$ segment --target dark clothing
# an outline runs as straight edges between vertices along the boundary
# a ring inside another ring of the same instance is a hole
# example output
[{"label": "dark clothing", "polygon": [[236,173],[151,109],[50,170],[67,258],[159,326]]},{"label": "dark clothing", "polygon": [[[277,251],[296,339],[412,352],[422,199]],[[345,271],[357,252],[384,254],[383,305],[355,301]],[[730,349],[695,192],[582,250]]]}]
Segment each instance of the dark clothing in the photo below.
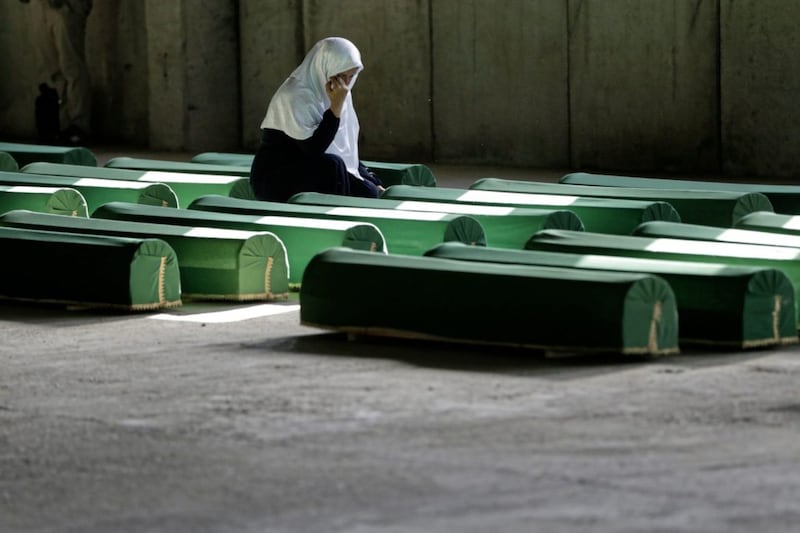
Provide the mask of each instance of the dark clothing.
[{"label": "dark clothing", "polygon": [[257,199],[270,201],[285,202],[293,195],[300,192],[313,192],[378,198],[379,193],[377,187],[381,182],[362,165],[358,167],[363,180],[349,173],[343,160],[339,157],[325,152],[337,133],[339,126],[339,119],[328,109],[324,114],[321,122],[311,137],[304,140],[293,139],[280,130],[266,128],[262,130],[262,142],[255,156],[251,169],[250,182]]}]

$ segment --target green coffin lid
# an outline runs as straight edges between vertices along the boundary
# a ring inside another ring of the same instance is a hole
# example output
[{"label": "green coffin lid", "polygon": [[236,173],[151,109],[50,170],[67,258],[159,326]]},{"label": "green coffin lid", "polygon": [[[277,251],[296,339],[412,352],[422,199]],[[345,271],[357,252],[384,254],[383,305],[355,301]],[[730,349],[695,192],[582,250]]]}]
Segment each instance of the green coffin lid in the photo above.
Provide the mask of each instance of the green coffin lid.
[{"label": "green coffin lid", "polygon": [[331,249],[316,255],[306,270],[300,295],[301,322],[306,325],[353,333],[532,347],[553,350],[588,351],[654,355],[677,352],[678,325],[674,294],[666,281],[658,277],[644,274],[593,272],[589,274],[572,269],[480,264],[433,258],[369,254],[343,249]]},{"label": "green coffin lid", "polygon": [[4,143],[0,142],[0,151],[10,154],[16,161],[19,166],[23,166],[30,163],[37,162],[49,162],[91,166],[97,166],[97,161],[93,153],[87,149],[82,147],[68,147],[44,145],[9,143]]},{"label": "green coffin lid", "polygon": [[0,216],[0,225],[13,227],[84,234],[105,235],[135,238],[159,238],[171,246],[177,255],[180,268],[180,277],[184,298],[231,300],[238,301],[283,299],[288,297],[289,286],[288,261],[285,247],[278,237],[271,233],[211,228],[202,228],[99,219],[95,218],[88,219],[36,213],[28,211],[12,211]]},{"label": "green coffin lid", "polygon": [[196,163],[211,165],[238,166],[247,167],[251,166],[254,158],[254,154],[235,153],[223,152],[203,152],[192,157],[191,162]]},{"label": "green coffin lid", "polygon": [[[544,230],[534,235],[527,245],[527,249],[584,254],[610,255],[645,258],[712,263],[758,267],[775,268],[783,271],[796,287],[800,288],[800,250],[784,247],[666,238],[655,238],[611,235],[560,230]],[[800,301],[800,294],[796,291],[795,302]]]},{"label": "green coffin lid", "polygon": [[[114,201],[121,201],[173,207],[177,207],[177,197],[168,185],[161,183],[144,183],[132,181],[108,180],[92,178],[82,178],[33,174],[18,172],[0,172],[0,185],[21,185],[55,187],[66,187],[74,189],[81,193],[87,202],[87,208],[90,212],[103,203]],[[96,167],[82,167],[86,168],[98,168]]]},{"label": "green coffin lid", "polygon": [[679,316],[680,342],[685,343],[748,348],[797,343],[797,320],[794,288],[790,280],[782,271],[771,268],[732,266],[710,263],[690,263],[679,261],[596,255],[584,255],[528,250],[508,250],[480,247],[469,247],[455,243],[444,243],[430,250],[427,256],[468,261],[582,269],[589,270],[636,272],[658,275],[669,283],[675,294]]},{"label": "green coffin lid", "polygon": [[561,183],[580,185],[589,185],[609,187],[643,187],[665,189],[746,192],[756,192],[764,194],[770,201],[775,211],[779,213],[790,214],[800,214],[800,186],[751,183],[736,183],[639,177],[633,177],[583,173],[568,174],[561,178]]},{"label": "green coffin lid", "polygon": [[307,264],[315,254],[329,247],[345,246],[382,253],[386,252],[383,235],[374,225],[350,221],[309,219],[305,218],[249,215],[239,215],[148,206],[127,203],[113,202],[102,206],[93,213],[92,218],[110,219],[194,227],[208,227],[273,233],[284,243],[290,265],[290,282],[299,283]]},{"label": "green coffin lid", "polygon": [[651,220],[666,220],[680,222],[680,217],[675,209],[667,202],[651,202],[622,199],[596,198],[583,198],[564,195],[543,195],[449,188],[415,187],[401,185],[388,187],[381,197],[385,199],[427,201],[529,208],[570,210],[580,218],[587,231],[620,234],[628,234],[637,226],[643,222]]},{"label": "green coffin lid", "polygon": [[432,171],[427,165],[412,163],[394,163],[374,161],[362,161],[363,164],[379,178],[385,187],[403,184],[401,185],[432,187],[436,187],[436,181]]},{"label": "green coffin lid", "polygon": [[174,172],[150,171],[115,169],[103,167],[83,167],[79,166],[44,163],[35,163],[24,167],[21,172],[54,176],[63,176],[144,182],[166,184],[173,190],[179,201],[179,206],[185,206],[198,197],[210,194],[230,195],[235,197],[252,198],[252,193],[249,183],[249,179],[232,175],[214,174],[193,174]]},{"label": "green coffin lid", "polygon": [[108,168],[125,169],[145,171],[156,171],[201,174],[236,175],[236,176],[249,178],[250,174],[250,165],[245,166],[217,165],[189,162],[171,161],[155,159],[149,159],[125,157],[116,157],[108,161],[105,166]]},{"label": "green coffin lid", "polygon": [[775,246],[792,247],[800,249],[800,233],[793,235],[779,234],[763,231],[687,224],[656,221],[642,224],[634,230],[633,235],[644,237],[669,238],[695,240]]},{"label": "green coffin lid", "polygon": [[66,188],[19,185],[0,185],[0,213],[17,209],[23,209],[40,212],[71,216],[87,217],[88,213],[86,200],[81,193],[74,189]]},{"label": "green coffin lid", "polygon": [[[436,180],[430,168],[423,164],[407,163],[395,163],[372,161],[362,161],[382,182],[385,187],[399,184],[436,187]],[[253,154],[211,152],[204,152],[193,157],[191,162],[205,164],[235,166],[250,168],[254,158]]]},{"label": "green coffin lid", "polygon": [[5,152],[0,152],[0,170],[5,171],[17,171],[19,167],[15,159],[9,154]]},{"label": "green coffin lid", "polygon": [[748,215],[739,220],[736,227],[740,229],[757,231],[761,232],[778,233],[787,235],[800,236],[800,216],[796,216],[763,212]]},{"label": "green coffin lid", "polygon": [[677,210],[683,222],[689,223],[730,227],[746,214],[759,211],[773,211],[772,205],[765,195],[754,192],[706,191],[667,190],[652,188],[604,187],[536,182],[490,178],[484,178],[474,183],[470,189],[536,194],[554,194],[584,197],[613,198],[649,201],[660,201],[667,202]]},{"label": "green coffin lid", "polygon": [[583,230],[583,224],[574,213],[564,210],[551,210],[447,203],[408,201],[354,197],[310,192],[297,194],[289,199],[289,203],[312,205],[385,209],[404,211],[436,212],[467,215],[477,220],[485,230],[487,244],[496,247],[522,249],[529,238],[537,231],[544,229],[560,229]]},{"label": "green coffin lid", "polygon": [[385,209],[349,207],[332,207],[243,200],[219,196],[207,196],[196,199],[189,207],[190,210],[215,211],[225,213],[342,220],[351,220],[369,223],[378,227],[386,240],[389,252],[398,254],[421,255],[429,248],[440,242],[457,241],[473,245],[485,245],[486,239],[484,229],[476,219],[470,216],[433,212],[396,211]]},{"label": "green coffin lid", "polygon": [[76,304],[92,307],[109,307],[130,310],[150,310],[181,305],[180,277],[176,255],[169,245],[158,239],[136,239],[91,235],[81,235],[5,227],[0,227],[0,245],[4,251],[4,259],[0,264],[0,297],[41,302]]}]

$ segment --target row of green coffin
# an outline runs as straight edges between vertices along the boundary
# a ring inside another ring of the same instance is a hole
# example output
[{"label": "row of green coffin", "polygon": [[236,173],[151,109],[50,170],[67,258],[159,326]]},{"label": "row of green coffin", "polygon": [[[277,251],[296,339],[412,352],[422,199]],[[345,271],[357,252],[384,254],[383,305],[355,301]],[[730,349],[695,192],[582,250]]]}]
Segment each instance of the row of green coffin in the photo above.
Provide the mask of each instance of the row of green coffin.
[{"label": "row of green coffin", "polygon": [[[0,171],[0,187],[14,187],[23,187],[34,192],[36,187],[41,187],[63,189],[72,189],[78,191],[85,202],[85,209],[90,213],[102,204],[113,201],[121,201],[173,207],[178,207],[178,200],[173,190],[167,185],[163,183],[150,183],[107,179],[72,177],[64,175],[48,175],[19,172]],[[25,209],[29,207],[14,204],[12,195],[0,198],[0,212],[15,209]],[[49,207],[46,212],[55,212]],[[79,167],[90,169],[97,167]]]},{"label": "row of green coffin", "polygon": [[[423,202],[407,202],[369,198],[362,198],[309,192],[296,194],[288,200],[291,204],[311,206],[327,206],[332,213],[369,213],[365,210],[389,210],[400,212],[433,213],[435,217],[442,213],[468,216],[478,221],[484,230],[486,245],[503,248],[523,248],[528,239],[536,232],[543,229],[566,229],[583,231],[583,225],[579,217],[570,211],[553,209],[512,208],[476,205],[459,205],[451,203]],[[396,252],[395,241],[390,237],[396,234],[399,239],[405,231],[393,232],[388,228],[382,228],[391,252]],[[208,205],[204,199],[198,201],[197,206]]]},{"label": "row of green coffin", "polygon": [[86,199],[80,192],[72,188],[16,185],[0,185],[0,213],[16,209],[22,209],[68,216],[87,217],[88,211]]},{"label": "row of green coffin", "polygon": [[69,147],[20,143],[12,143],[0,142],[0,151],[5,153],[12,157],[17,166],[21,167],[27,164],[35,162],[52,162],[78,165],[97,166],[97,160],[94,154],[89,150],[83,147]]},{"label": "row of green coffin", "polygon": [[682,221],[679,213],[669,203],[660,201],[654,202],[624,199],[574,197],[549,194],[545,195],[469,190],[454,188],[423,188],[398,185],[387,188],[383,193],[380,199],[422,202],[430,202],[507,207],[569,210],[580,218],[586,231],[617,234],[628,234],[641,223],[652,220]]},{"label": "row of green coffin", "polygon": [[[276,216],[253,214],[218,213],[187,209],[178,209],[120,202],[111,202],[100,207],[93,213],[92,218],[133,222],[142,222],[157,225],[181,226],[184,230],[194,228],[212,228],[273,233],[285,244],[289,265],[289,280],[293,283],[300,283],[307,264],[316,253],[327,248],[340,246],[380,253],[387,253],[386,242],[380,230],[373,224],[346,219],[334,220],[325,220],[302,217]],[[237,200],[243,202],[250,202],[246,200]]]},{"label": "row of green coffin", "polygon": [[[306,270],[301,288],[301,319],[304,324],[351,333],[526,346],[557,350],[660,354],[676,351],[679,343],[748,348],[797,343],[797,316],[795,286],[783,269],[754,265],[749,261],[692,261],[691,253],[647,254],[648,239],[564,231],[545,231],[533,243],[545,250],[516,250],[466,246],[460,243],[443,243],[427,252],[426,258],[393,255],[377,257],[336,248],[315,256]],[[765,253],[773,247],[760,246],[749,253]],[[425,295],[424,313],[420,311],[420,295]]]},{"label": "row of green coffin", "polygon": [[[527,245],[527,249],[540,251],[567,252],[575,254],[607,255],[651,259],[673,260],[694,263],[717,263],[722,265],[767,268],[782,271],[790,281],[795,292],[793,303],[799,300],[797,292],[800,288],[800,248],[729,242],[721,240],[690,240],[686,238],[662,237],[618,236],[559,230],[545,230],[535,235]],[[698,293],[697,297],[710,298],[710,294]]]},{"label": "row of green coffin", "polygon": [[[96,307],[106,307],[130,310],[151,310],[181,305],[180,277],[175,251],[161,239],[137,239],[45,231],[0,227],[0,245],[4,249],[3,259],[0,263],[0,297],[28,301],[74,304]],[[48,215],[53,217],[68,218],[58,215]]]},{"label": "row of green coffin", "polygon": [[[168,186],[177,198],[176,206],[185,206],[198,197],[210,194],[216,194],[241,198],[253,198],[248,179],[232,175],[177,172],[171,171],[126,170],[120,169],[51,163],[31,163],[21,169],[23,173],[59,177],[111,180],[127,183],[133,182],[150,185],[159,184]],[[139,202],[154,205],[164,205],[153,202]]]},{"label": "row of green coffin", "polygon": [[[426,165],[414,163],[395,163],[372,161],[362,161],[382,182],[386,186],[400,184],[432,187],[437,185],[433,172]],[[237,166],[249,170],[255,155],[247,154],[216,152],[204,152],[193,157],[192,162],[210,165]]]},{"label": "row of green coffin", "polygon": [[626,199],[667,202],[675,208],[680,215],[682,222],[694,224],[723,226],[732,227],[745,215],[760,211],[773,212],[773,207],[768,197],[759,192],[742,192],[718,190],[712,191],[664,189],[641,187],[601,187],[560,183],[548,183],[490,178],[484,178],[472,184],[469,190],[538,195],[557,195],[566,197]]},{"label": "row of green coffin", "polygon": [[[243,231],[207,228],[194,228],[87,218],[69,217],[25,211],[11,211],[0,216],[0,225],[8,228],[136,239],[159,239],[174,250],[180,270],[180,294],[187,298],[243,301],[286,299],[289,289],[289,266],[285,245],[275,234],[264,231]],[[49,263],[59,265],[82,258],[82,250],[76,248],[71,256],[55,257]],[[26,257],[18,256],[20,261],[28,261]],[[14,247],[6,249],[10,253],[14,252]],[[110,264],[108,269],[119,267]],[[79,291],[73,300],[78,300]]]},{"label": "row of green coffin", "polygon": [[[638,272],[659,276],[668,282],[675,295],[679,317],[679,335],[681,344],[697,344],[741,348],[759,347],[797,342],[795,299],[793,284],[783,271],[772,268],[711,263],[693,263],[682,260],[627,257],[614,255],[568,253],[569,248],[561,252],[534,250],[509,250],[468,247],[454,243],[445,243],[429,251],[427,256],[488,263],[519,264],[541,267],[573,268],[584,271],[589,278],[597,271]],[[585,316],[593,315],[591,309]]]},{"label": "row of green coffin", "polygon": [[370,254],[342,248],[333,248],[316,255],[307,267],[300,292],[301,322],[306,325],[350,333],[517,346],[556,350],[654,355],[678,352],[678,320],[674,293],[664,278],[640,273],[594,272],[589,275],[584,271],[515,265],[485,264],[428,257]]},{"label": "row of green coffin", "polygon": [[800,186],[756,183],[737,183],[671,179],[621,176],[587,173],[570,173],[561,178],[560,183],[565,184],[621,188],[638,187],[667,190],[681,190],[722,191],[746,193],[756,192],[765,195],[770,201],[775,211],[784,214],[800,214]]},{"label": "row of green coffin", "polygon": [[[277,224],[303,226],[313,225],[326,230],[330,228],[347,229],[351,236],[345,239],[349,247],[420,256],[433,245],[452,240],[482,246],[487,240],[481,223],[469,216],[441,213],[394,212],[381,209],[344,208],[335,212],[325,207],[254,201],[210,195],[197,199],[186,210],[117,203],[107,204],[96,211],[93,216],[169,224],[247,229],[251,226]],[[302,265],[296,279],[294,262],[292,268],[293,281],[300,281],[302,269],[311,257],[326,246],[312,239],[290,239],[281,237],[287,245],[290,260]],[[306,246],[301,254],[296,253],[293,244]]]}]

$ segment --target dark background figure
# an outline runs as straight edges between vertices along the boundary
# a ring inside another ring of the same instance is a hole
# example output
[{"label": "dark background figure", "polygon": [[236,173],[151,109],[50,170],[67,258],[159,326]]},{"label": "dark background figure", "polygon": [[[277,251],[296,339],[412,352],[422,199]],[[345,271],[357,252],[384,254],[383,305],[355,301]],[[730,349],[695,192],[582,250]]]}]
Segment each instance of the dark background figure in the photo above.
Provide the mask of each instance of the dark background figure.
[{"label": "dark background figure", "polygon": [[[92,8],[92,0],[19,0],[24,3],[30,3],[33,10],[32,17],[47,78],[40,85],[40,95],[37,99],[37,127],[40,139],[50,142],[58,141],[65,144],[80,145],[87,142],[90,131],[91,103],[91,83],[85,57],[85,35],[87,19]],[[53,139],[52,130],[54,120],[46,118],[46,113],[52,113],[52,93],[43,87],[53,86],[60,97],[59,118],[58,124],[64,126],[57,139]]]},{"label": "dark background figure", "polygon": [[43,144],[52,144],[57,143],[60,137],[60,99],[57,90],[43,82],[39,86],[39,94],[35,101],[35,116],[38,141]]}]

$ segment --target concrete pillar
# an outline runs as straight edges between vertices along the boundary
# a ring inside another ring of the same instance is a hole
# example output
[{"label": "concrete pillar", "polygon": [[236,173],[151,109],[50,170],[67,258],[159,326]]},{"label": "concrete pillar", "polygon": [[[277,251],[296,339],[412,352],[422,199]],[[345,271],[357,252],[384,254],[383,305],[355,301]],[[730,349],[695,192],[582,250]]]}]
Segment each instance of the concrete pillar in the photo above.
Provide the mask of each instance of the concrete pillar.
[{"label": "concrete pillar", "polygon": [[103,142],[126,143],[142,146],[147,145],[149,132],[148,58],[144,52],[147,48],[147,36],[144,3],[125,0],[106,0],[102,2],[95,2],[87,23],[86,55],[91,77],[93,93],[92,121],[94,139]]},{"label": "concrete pillar", "polygon": [[0,138],[35,138],[36,132],[34,117],[34,100],[38,92],[37,86],[41,79],[38,56],[35,49],[37,37],[31,25],[30,7],[15,0],[0,3],[0,83]]},{"label": "concrete pillar", "polygon": [[227,0],[175,0],[168,2],[157,0],[145,0],[146,7],[149,110],[149,139],[151,148],[196,151],[233,149],[240,146],[238,52],[238,19],[234,3]]},{"label": "concrete pillar", "polygon": [[433,2],[433,89],[435,152],[437,160],[478,163],[566,167],[568,160],[566,12],[564,0],[511,0],[500,3],[487,0],[467,2]]},{"label": "concrete pillar", "polygon": [[274,92],[299,63],[304,55],[303,34],[301,20],[302,0],[240,0],[240,49],[242,101],[241,116],[243,146],[245,151],[254,151],[260,141],[260,125],[264,117],[270,100]]},{"label": "concrete pillar", "polygon": [[781,0],[723,0],[721,7],[721,63],[723,162],[725,172],[732,175],[790,177],[800,175],[800,108],[797,103],[800,92],[800,71],[797,67],[797,59],[800,55],[800,32],[796,23],[800,18],[800,3]]},{"label": "concrete pillar", "polygon": [[430,91],[431,75],[429,0],[399,2],[395,0],[341,0],[334,2],[323,0],[304,0],[303,5],[304,49],[308,49],[319,39],[331,36],[345,37],[354,42],[361,52],[364,69],[353,91],[353,97],[361,125],[360,153],[363,159],[429,161],[432,153]]},{"label": "concrete pillar", "polygon": [[571,153],[573,168],[617,169],[635,172],[672,171],[716,171],[719,165],[718,36],[718,0],[569,0]]}]

